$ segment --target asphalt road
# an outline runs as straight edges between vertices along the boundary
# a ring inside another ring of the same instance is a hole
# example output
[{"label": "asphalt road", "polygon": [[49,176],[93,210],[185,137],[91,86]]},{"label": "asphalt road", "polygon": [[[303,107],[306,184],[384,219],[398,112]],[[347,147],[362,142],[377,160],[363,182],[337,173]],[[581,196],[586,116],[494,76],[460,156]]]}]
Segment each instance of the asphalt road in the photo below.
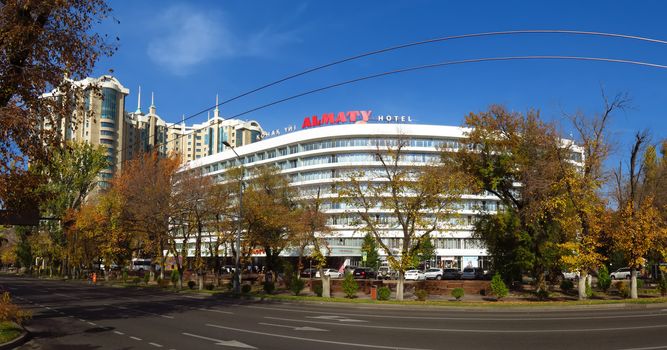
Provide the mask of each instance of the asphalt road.
[{"label": "asphalt road", "polygon": [[98,349],[285,349],[507,349],[667,349],[667,305],[586,307],[564,310],[525,309],[521,310],[492,309],[488,310],[433,307],[414,307],[362,304],[310,304],[245,301],[179,294],[150,290],[102,287],[56,281],[0,276],[0,287],[11,292],[15,301],[33,312],[34,316],[28,326],[34,338],[19,349],[63,349],[73,350]]}]

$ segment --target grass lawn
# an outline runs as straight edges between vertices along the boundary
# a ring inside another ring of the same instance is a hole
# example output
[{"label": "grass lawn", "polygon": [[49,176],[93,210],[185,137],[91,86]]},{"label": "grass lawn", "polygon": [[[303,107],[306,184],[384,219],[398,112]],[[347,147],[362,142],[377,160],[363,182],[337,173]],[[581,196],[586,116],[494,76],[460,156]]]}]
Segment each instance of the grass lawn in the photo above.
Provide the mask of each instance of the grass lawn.
[{"label": "grass lawn", "polygon": [[0,344],[10,341],[20,336],[22,332],[21,328],[14,324],[10,322],[0,322]]}]

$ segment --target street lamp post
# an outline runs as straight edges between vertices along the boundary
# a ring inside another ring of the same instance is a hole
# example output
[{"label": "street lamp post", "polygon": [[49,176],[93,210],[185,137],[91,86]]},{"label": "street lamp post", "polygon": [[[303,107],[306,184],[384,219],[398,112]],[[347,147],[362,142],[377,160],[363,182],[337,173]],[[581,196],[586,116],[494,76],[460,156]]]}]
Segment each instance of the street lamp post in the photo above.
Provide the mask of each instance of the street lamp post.
[{"label": "street lamp post", "polygon": [[241,174],[239,184],[239,202],[238,225],[238,229],[236,237],[235,248],[236,252],[235,257],[235,271],[233,285],[235,294],[240,294],[241,290],[241,283],[240,258],[240,241],[242,230],[242,206],[243,184],[243,180],[244,172],[243,165],[240,161],[240,157],[233,146],[228,143],[227,141],[223,141],[223,144],[227,147],[231,148],[234,153],[239,161],[241,168]]}]

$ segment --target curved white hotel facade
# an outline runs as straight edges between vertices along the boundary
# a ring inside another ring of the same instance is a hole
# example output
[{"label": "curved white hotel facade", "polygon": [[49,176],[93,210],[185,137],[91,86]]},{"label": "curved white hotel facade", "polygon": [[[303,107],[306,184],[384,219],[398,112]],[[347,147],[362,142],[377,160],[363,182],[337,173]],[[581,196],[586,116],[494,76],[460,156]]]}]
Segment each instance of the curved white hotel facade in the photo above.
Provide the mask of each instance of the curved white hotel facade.
[{"label": "curved white hotel facade", "polygon": [[[402,151],[407,164],[425,164],[439,161],[439,152],[441,145],[451,149],[457,149],[460,141],[464,136],[464,129],[459,127],[400,123],[410,121],[410,117],[400,117],[374,116],[372,120],[368,120],[369,112],[360,123],[350,123],[349,115],[338,124],[334,118],[327,119],[327,125],[313,126],[324,120],[313,116],[313,124],[306,118],[302,129],[268,138],[236,149],[245,168],[268,164],[277,165],[290,180],[291,185],[296,187],[303,196],[313,195],[319,188],[323,203],[323,210],[328,216],[328,224],[333,232],[327,234],[330,264],[349,258],[354,266],[361,260],[361,247],[364,234],[355,223],[357,219],[353,208],[349,208],[343,202],[331,200],[339,196],[332,190],[334,182],[348,180],[351,173],[361,170],[371,171],[382,167],[375,155],[379,147],[386,149],[387,140],[407,140],[407,146]],[[462,199],[456,216],[446,230],[431,233],[437,256],[430,262],[431,266],[462,268],[467,266],[484,267],[488,264],[487,250],[477,241],[472,238],[474,217],[482,210],[494,212],[499,202],[496,197],[489,195],[465,195]],[[204,174],[220,179],[227,168],[238,166],[237,156],[230,149],[219,153],[190,162],[189,168],[201,168]],[[383,236],[388,246],[399,251],[402,234],[399,229],[388,228]],[[388,221],[393,220],[383,208],[377,208],[377,218]],[[287,256],[296,255],[295,251],[285,250],[283,254]]]}]

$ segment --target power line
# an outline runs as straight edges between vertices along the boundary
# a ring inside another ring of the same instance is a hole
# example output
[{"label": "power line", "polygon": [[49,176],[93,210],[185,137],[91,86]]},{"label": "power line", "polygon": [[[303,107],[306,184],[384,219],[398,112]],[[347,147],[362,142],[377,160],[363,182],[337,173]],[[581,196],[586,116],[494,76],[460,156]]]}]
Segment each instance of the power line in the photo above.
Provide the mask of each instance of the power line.
[{"label": "power line", "polygon": [[[197,112],[181,120],[181,122],[189,120],[215,108],[229,103],[238,99],[266,89],[292,79],[317,71],[340,64],[383,53],[422,45],[453,40],[479,37],[517,35],[528,34],[560,34],[586,36],[595,36],[627,39],[662,44],[667,44],[667,41],[663,40],[639,36],[623,34],[591,31],[565,30],[551,29],[523,30],[500,31],[473,33],[441,37],[418,41],[401,44],[359,54],[314,67],[295,73],[240,94]],[[126,150],[128,146],[116,152],[117,153]],[[175,121],[171,126],[178,125]]]},{"label": "power line", "polygon": [[[667,69],[667,65],[658,64],[647,62],[621,59],[598,57],[574,56],[540,55],[534,55],[532,56],[516,56],[494,57],[468,59],[442,62],[404,68],[360,77],[340,82],[311,90],[277,100],[245,111],[234,115],[226,119],[232,119],[275,105],[308,95],[338,87],[385,76],[432,68],[473,63],[500,61],[533,60],[563,60],[586,61],[616,63],[636,65],[663,69]],[[177,140],[186,135],[181,135],[173,140],[158,144],[155,146],[165,145],[170,142]],[[192,131],[204,130],[208,126],[198,129]]]}]

